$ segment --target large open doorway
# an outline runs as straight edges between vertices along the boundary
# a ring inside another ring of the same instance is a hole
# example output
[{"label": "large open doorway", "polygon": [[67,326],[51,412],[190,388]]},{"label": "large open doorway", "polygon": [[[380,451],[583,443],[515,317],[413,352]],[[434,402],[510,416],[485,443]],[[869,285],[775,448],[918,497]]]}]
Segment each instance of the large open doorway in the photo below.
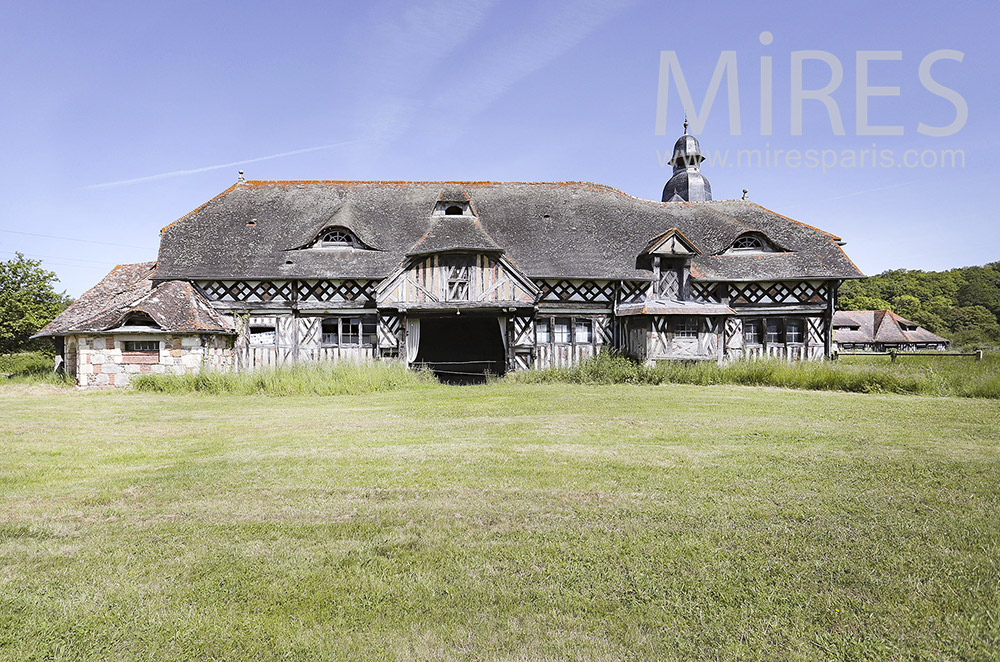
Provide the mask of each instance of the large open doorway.
[{"label": "large open doorway", "polygon": [[415,364],[428,367],[442,382],[466,384],[484,382],[487,374],[502,375],[506,369],[506,358],[503,336],[498,318],[490,316],[461,316],[422,318],[420,322],[420,342]]}]

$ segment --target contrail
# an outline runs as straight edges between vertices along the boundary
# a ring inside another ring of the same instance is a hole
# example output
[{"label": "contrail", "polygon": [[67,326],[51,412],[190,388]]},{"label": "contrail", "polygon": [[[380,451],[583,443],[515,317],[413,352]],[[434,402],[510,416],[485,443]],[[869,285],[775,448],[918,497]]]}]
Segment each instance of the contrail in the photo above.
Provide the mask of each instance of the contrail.
[{"label": "contrail", "polygon": [[142,177],[90,185],[82,187],[81,190],[90,190],[110,188],[174,177],[200,173],[230,167],[311,152],[325,150],[361,142],[360,140],[351,140],[336,143],[311,147],[233,162],[191,169],[179,170]]},{"label": "contrail", "polygon": [[828,201],[833,201],[865,194],[885,190],[904,186],[916,183],[916,179],[911,181],[885,186],[877,188],[858,191],[834,197],[828,199]]}]

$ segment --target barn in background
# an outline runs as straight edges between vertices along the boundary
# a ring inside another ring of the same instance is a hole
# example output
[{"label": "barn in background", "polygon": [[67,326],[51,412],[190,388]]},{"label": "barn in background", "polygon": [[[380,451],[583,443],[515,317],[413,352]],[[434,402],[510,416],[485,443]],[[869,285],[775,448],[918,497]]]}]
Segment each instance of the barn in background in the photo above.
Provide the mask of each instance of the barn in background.
[{"label": "barn in background", "polygon": [[117,375],[201,370],[246,370],[295,362],[392,359],[429,367],[441,376],[459,379],[523,369],[569,366],[611,347],[639,360],[726,360],[761,357],[814,361],[830,355],[836,292],[842,280],[863,276],[843,252],[840,238],[745,200],[712,200],[698,141],[684,130],[671,158],[673,173],[658,201],[636,198],[607,186],[582,182],[247,181],[243,180],[162,230],[157,262],[121,266],[38,334],[61,339],[65,364],[82,385],[119,385],[128,380]]},{"label": "barn in background", "polygon": [[946,350],[950,344],[950,340],[935,334],[913,322],[889,310],[866,310],[862,311],[836,311],[833,320],[833,338],[835,350],[852,351],[911,351]]}]

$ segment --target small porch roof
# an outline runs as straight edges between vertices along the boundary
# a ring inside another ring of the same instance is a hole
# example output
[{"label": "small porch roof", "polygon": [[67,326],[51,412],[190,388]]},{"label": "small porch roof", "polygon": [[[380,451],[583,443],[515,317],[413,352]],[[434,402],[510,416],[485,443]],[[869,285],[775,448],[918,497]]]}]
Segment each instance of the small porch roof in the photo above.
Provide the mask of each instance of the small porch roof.
[{"label": "small porch roof", "polygon": [[734,310],[726,305],[718,303],[711,303],[665,299],[657,299],[643,302],[624,304],[619,305],[616,312],[620,316],[649,315],[683,315],[706,316],[722,316],[735,314]]}]

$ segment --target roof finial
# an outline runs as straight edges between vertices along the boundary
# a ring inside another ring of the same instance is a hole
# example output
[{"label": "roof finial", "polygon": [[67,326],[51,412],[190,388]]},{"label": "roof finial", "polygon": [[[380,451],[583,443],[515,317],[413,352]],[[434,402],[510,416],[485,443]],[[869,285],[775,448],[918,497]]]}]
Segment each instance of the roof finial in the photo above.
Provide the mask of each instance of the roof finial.
[{"label": "roof finial", "polygon": [[244,177],[244,171],[239,169],[238,174],[238,179],[237,183],[240,184],[244,184],[246,181]]},{"label": "roof finial", "polygon": [[745,188],[744,187],[743,192],[742,200],[749,200],[748,189]]},{"label": "roof finial", "polygon": [[683,127],[684,125],[684,134],[687,135],[688,133],[688,119],[686,114],[685,112],[684,122]]}]

